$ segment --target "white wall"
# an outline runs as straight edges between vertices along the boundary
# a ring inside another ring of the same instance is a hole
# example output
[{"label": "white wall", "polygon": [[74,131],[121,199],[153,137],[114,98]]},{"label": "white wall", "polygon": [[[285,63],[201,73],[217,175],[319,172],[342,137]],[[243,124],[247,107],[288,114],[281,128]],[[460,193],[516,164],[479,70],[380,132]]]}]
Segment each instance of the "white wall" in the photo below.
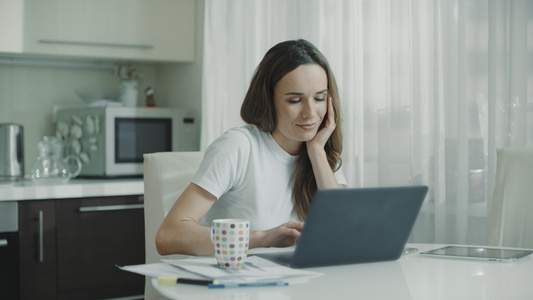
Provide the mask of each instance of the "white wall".
[{"label": "white wall", "polygon": [[203,1],[196,1],[196,21],[195,28],[196,32],[195,55],[194,62],[178,64],[163,65],[156,67],[156,78],[159,89],[159,94],[158,96],[165,105],[171,107],[177,107],[195,110],[200,116],[201,112],[202,82],[202,70],[203,62],[202,57],[203,53],[204,5]]}]

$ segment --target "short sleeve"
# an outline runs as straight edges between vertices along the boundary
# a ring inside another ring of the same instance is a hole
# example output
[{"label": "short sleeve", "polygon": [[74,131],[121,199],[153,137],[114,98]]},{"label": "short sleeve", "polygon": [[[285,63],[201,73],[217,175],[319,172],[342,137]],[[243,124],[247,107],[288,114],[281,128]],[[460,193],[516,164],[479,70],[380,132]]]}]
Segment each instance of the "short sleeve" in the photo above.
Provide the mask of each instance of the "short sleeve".
[{"label": "short sleeve", "polygon": [[342,165],[334,174],[334,175],[336,179],[338,184],[344,186],[342,187],[347,187],[347,182],[344,175],[342,169]]},{"label": "short sleeve", "polygon": [[200,165],[199,169],[191,181],[201,187],[213,195],[218,199],[223,194],[233,188],[243,183],[244,171],[249,154],[250,149],[249,140],[243,132],[237,131],[228,131],[212,143],[205,151],[204,159]]}]

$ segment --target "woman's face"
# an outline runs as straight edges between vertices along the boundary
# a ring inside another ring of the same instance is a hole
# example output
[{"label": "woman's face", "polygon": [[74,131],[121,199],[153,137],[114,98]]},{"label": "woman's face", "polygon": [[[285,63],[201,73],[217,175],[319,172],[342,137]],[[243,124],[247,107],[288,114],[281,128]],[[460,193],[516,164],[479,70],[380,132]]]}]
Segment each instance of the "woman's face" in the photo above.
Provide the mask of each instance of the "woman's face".
[{"label": "woman's face", "polygon": [[301,143],[311,140],[316,134],[327,111],[327,88],[328,84],[326,72],[319,64],[306,64],[300,66],[287,74],[276,84],[274,92],[274,103],[277,120],[276,127],[272,135],[278,144],[286,151],[292,155],[298,154]]}]

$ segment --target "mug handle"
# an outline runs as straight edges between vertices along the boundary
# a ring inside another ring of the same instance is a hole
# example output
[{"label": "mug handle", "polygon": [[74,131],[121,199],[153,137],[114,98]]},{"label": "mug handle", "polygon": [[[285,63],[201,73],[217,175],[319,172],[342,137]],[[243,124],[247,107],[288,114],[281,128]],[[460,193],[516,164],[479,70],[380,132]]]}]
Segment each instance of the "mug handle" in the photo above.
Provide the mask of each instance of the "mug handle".
[{"label": "mug handle", "polygon": [[69,163],[68,162],[69,160],[73,160],[76,161],[77,166],[77,170],[69,175],[69,178],[74,178],[78,176],[81,172],[82,168],[82,163],[80,159],[76,156],[72,154],[70,155],[69,155],[65,158],[65,162]]},{"label": "mug handle", "polygon": [[210,238],[212,243],[214,243],[214,238],[213,234],[214,226],[213,222],[210,228],[209,227],[210,233]]}]

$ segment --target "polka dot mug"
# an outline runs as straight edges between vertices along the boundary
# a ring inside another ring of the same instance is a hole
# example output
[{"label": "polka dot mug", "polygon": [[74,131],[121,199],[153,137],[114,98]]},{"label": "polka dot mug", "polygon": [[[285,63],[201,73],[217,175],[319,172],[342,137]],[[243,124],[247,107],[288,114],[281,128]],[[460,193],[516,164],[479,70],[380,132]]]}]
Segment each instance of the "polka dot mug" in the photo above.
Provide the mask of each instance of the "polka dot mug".
[{"label": "polka dot mug", "polygon": [[225,268],[239,268],[243,267],[247,256],[249,245],[249,239],[250,225],[248,220],[240,219],[217,219],[212,221],[211,232],[211,237],[214,247],[216,261],[219,266]]}]

